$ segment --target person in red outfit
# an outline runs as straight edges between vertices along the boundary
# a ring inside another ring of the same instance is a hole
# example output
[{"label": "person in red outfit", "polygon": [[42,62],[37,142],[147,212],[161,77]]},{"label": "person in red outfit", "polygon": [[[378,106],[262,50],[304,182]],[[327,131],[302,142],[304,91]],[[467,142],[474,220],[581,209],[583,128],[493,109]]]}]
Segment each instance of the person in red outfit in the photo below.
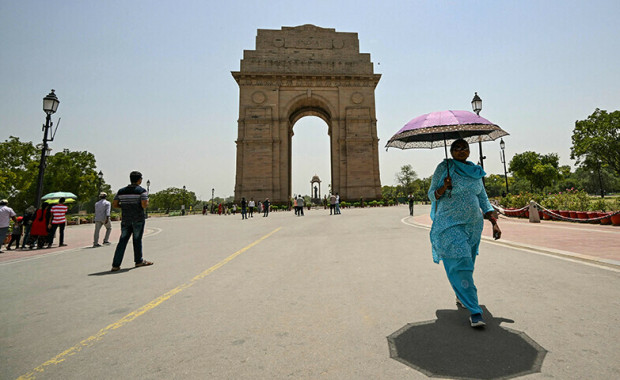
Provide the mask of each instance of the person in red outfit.
[{"label": "person in red outfit", "polygon": [[49,212],[47,203],[43,203],[39,209],[37,210],[31,227],[30,234],[30,248],[32,249],[36,241],[36,243],[38,248],[43,248],[47,242],[47,238],[49,234],[47,227],[49,223],[51,214]]}]

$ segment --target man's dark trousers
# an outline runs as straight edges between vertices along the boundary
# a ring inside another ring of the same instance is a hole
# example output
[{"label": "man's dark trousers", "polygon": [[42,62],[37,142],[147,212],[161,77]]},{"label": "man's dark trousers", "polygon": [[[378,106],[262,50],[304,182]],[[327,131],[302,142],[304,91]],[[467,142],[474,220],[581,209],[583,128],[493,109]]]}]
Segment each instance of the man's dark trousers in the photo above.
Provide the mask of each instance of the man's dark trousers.
[{"label": "man's dark trousers", "polygon": [[121,221],[121,236],[118,244],[116,248],[112,267],[120,267],[123,259],[126,247],[131,236],[133,236],[134,263],[138,263],[142,262],[142,238],[144,231],[145,221],[137,221],[131,222]]},{"label": "man's dark trousers", "polygon": [[64,237],[65,223],[60,223],[62,224],[52,224],[52,226],[48,236],[49,236],[48,244],[51,246],[53,243],[54,238],[56,230],[59,228],[59,246],[63,244],[64,244]]}]

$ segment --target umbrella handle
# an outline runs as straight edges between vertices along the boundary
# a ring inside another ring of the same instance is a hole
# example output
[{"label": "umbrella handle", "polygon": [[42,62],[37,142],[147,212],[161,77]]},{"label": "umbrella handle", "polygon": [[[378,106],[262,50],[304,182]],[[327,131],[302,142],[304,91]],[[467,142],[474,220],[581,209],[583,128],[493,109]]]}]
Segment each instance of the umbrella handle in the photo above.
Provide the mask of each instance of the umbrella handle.
[{"label": "umbrella handle", "polygon": [[[443,135],[444,141],[444,148],[447,166],[447,178],[450,178],[449,169],[449,165],[450,160],[448,158],[447,149],[446,134],[444,131]],[[452,190],[453,186],[451,184],[449,187],[448,185],[448,190]]]},{"label": "umbrella handle", "polygon": [[[449,173],[449,169],[450,163],[449,165],[450,160],[448,159],[446,160],[447,168],[447,176],[445,177],[450,178],[451,178]],[[448,190],[452,190],[453,186],[451,185],[450,184],[447,188]],[[446,154],[447,156],[447,151]]]}]

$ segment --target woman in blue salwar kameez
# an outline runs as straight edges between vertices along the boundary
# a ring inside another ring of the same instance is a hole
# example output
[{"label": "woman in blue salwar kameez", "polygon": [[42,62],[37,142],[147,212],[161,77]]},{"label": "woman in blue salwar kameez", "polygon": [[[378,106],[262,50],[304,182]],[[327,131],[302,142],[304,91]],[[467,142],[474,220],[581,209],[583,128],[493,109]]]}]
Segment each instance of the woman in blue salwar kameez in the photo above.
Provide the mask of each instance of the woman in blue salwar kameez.
[{"label": "woman in blue salwar kameez", "polygon": [[434,263],[443,262],[449,280],[457,296],[457,304],[466,308],[471,312],[470,323],[472,327],[484,326],[485,324],[478,301],[477,292],[473,279],[474,266],[483,228],[483,216],[491,221],[493,228],[493,237],[498,240],[501,236],[501,231],[493,214],[493,208],[490,203],[483,185],[482,178],[486,174],[481,167],[466,160],[469,156],[469,146],[465,140],[459,139],[452,144],[450,151],[453,159],[446,159],[438,165],[433,175],[428,195],[432,202],[431,217],[433,221],[430,236]]}]

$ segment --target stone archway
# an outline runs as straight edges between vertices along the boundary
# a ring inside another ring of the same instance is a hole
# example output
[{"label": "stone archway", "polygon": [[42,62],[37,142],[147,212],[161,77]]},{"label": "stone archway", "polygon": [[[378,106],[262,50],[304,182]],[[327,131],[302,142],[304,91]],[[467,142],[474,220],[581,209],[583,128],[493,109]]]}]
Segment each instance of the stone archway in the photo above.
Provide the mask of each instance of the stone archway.
[{"label": "stone archway", "polygon": [[260,199],[270,198],[272,202],[285,203],[291,198],[291,142],[294,124],[304,116],[317,116],[326,122],[330,138],[331,174],[332,190],[344,200],[381,198],[380,186],[374,91],[380,79],[381,74],[374,74],[370,54],[360,53],[357,33],[345,33],[312,25],[284,27],[280,30],[258,29],[255,50],[245,50],[240,71],[232,73],[240,88],[235,194],[236,201],[242,197]]}]

